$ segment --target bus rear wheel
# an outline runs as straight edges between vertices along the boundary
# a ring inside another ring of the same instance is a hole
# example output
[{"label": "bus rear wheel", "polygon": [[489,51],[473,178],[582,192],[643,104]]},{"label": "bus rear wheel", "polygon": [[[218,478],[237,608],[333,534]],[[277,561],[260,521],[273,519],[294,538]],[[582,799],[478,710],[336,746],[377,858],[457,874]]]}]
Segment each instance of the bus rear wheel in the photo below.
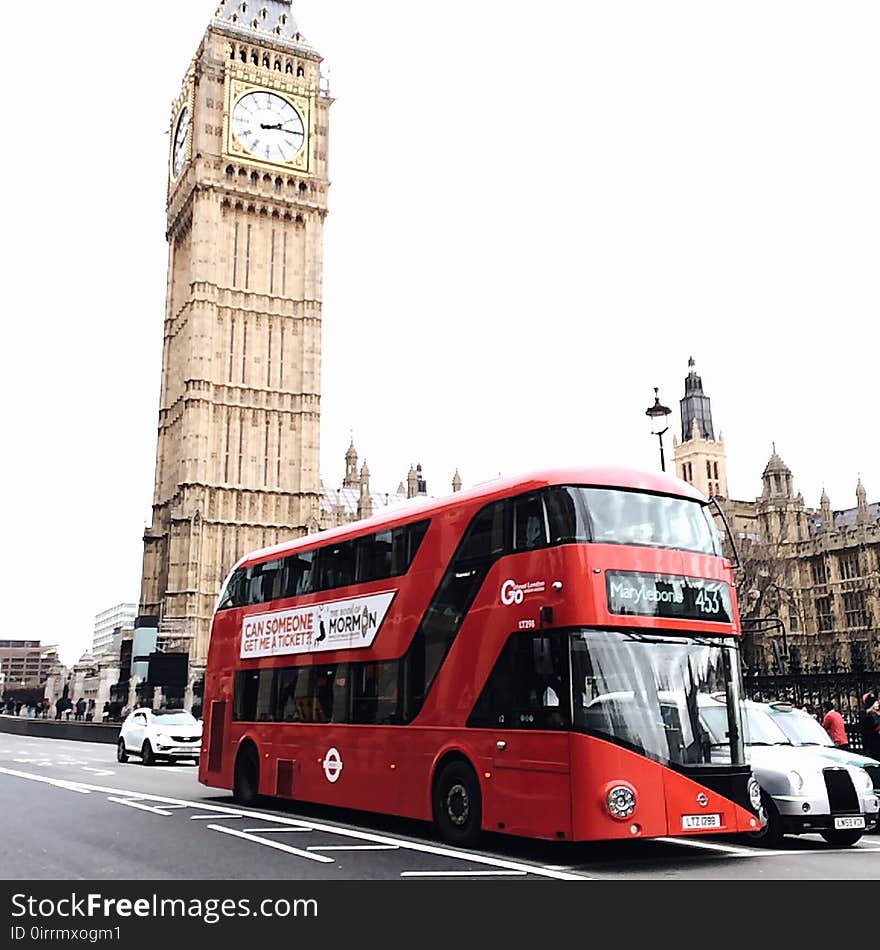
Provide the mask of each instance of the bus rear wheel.
[{"label": "bus rear wheel", "polygon": [[443,839],[450,844],[461,846],[472,846],[481,834],[482,809],[479,783],[473,769],[465,761],[457,760],[449,763],[441,770],[434,785],[433,804],[434,821]]},{"label": "bus rear wheel", "polygon": [[255,803],[258,797],[259,777],[259,762],[255,747],[248,745],[239,752],[235,763],[233,785],[233,798],[242,805],[251,805]]}]

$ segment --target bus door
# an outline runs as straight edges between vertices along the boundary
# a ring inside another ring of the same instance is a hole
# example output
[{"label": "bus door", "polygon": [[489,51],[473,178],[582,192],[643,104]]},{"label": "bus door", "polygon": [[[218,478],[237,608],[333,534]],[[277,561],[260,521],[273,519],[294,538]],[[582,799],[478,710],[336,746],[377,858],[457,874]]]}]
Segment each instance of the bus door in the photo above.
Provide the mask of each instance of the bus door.
[{"label": "bus door", "polygon": [[469,725],[484,726],[477,735],[484,771],[484,827],[493,830],[551,838],[571,838],[569,726],[570,710],[566,645],[564,637],[530,633],[510,636],[469,719]]}]

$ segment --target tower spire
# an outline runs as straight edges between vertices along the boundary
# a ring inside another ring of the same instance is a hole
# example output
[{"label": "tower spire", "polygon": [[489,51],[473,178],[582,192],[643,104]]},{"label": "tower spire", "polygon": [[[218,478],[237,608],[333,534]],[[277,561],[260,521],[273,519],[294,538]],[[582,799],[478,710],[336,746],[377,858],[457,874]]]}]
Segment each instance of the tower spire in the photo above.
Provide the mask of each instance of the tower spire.
[{"label": "tower spire", "polygon": [[695,421],[701,438],[715,440],[713,428],[710,400],[704,393],[701,378],[697,372],[694,358],[690,356],[688,363],[688,375],[685,380],[685,396],[680,400],[682,441],[691,440]]}]

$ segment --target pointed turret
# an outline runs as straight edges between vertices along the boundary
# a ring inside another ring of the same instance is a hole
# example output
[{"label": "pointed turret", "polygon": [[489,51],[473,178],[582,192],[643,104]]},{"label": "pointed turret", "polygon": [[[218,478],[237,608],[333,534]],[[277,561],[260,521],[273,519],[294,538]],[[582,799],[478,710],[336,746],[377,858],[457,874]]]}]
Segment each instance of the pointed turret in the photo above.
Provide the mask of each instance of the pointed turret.
[{"label": "pointed turret", "polygon": [[774,442],[772,446],[772,453],[762,475],[763,487],[762,498],[792,498],[792,475],[791,471],[778,454]]},{"label": "pointed turret", "polygon": [[682,441],[693,439],[694,425],[702,438],[714,440],[714,435],[711,411],[710,400],[703,392],[702,381],[696,370],[694,357],[690,357],[688,362],[689,372],[685,380],[685,396],[680,401]]},{"label": "pointed turret", "polygon": [[345,474],[343,482],[343,487],[348,488],[358,487],[358,455],[354,445],[352,436],[351,444],[345,455]]},{"label": "pointed turret", "polygon": [[452,487],[453,493],[460,492],[462,485],[462,481],[458,469],[456,468],[452,481]]},{"label": "pointed turret", "polygon": [[869,512],[866,491],[859,476],[857,484],[856,494],[857,502],[857,522],[861,524],[867,523],[869,519]]},{"label": "pointed turret", "polygon": [[830,499],[823,485],[823,489],[820,501],[820,509],[822,524],[822,529],[826,531],[830,531],[834,528],[833,521],[833,516],[831,508]]}]

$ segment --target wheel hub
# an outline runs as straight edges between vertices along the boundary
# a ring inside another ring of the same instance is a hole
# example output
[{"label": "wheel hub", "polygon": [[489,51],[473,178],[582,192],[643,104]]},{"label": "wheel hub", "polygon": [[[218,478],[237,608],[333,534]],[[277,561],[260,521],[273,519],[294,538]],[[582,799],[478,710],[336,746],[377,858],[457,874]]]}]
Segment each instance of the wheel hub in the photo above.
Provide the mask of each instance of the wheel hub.
[{"label": "wheel hub", "polygon": [[469,816],[469,797],[466,788],[459,783],[450,787],[446,797],[446,808],[449,819],[454,825],[459,826],[465,824]]}]

